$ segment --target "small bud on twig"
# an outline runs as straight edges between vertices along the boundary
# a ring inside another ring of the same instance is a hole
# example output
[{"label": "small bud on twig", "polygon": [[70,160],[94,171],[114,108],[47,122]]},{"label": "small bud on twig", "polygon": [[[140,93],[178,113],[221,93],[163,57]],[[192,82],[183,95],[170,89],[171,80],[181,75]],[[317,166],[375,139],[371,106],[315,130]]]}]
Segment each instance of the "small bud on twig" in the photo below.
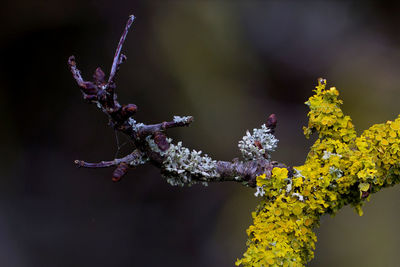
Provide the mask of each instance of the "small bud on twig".
[{"label": "small bud on twig", "polygon": [[263,148],[261,144],[262,143],[256,140],[254,143],[254,145],[258,147],[260,149],[262,149]]},{"label": "small bud on twig", "polygon": [[127,164],[124,162],[123,162],[118,165],[118,167],[114,170],[113,174],[112,181],[116,182],[120,181],[122,177],[126,174],[129,168],[128,164]]},{"label": "small bud on twig", "polygon": [[157,145],[160,150],[162,151],[166,151],[170,146],[169,141],[168,143],[166,135],[161,132],[156,132],[154,135],[154,141]]},{"label": "small bud on twig", "polygon": [[123,117],[124,118],[126,119],[130,117],[135,114],[137,110],[137,106],[133,104],[127,104],[122,107],[121,114]]},{"label": "small bud on twig", "polygon": [[266,123],[266,127],[271,128],[269,129],[274,130],[276,128],[277,122],[277,118],[275,114],[271,114],[268,118]]},{"label": "small bud on twig", "polygon": [[106,83],[105,80],[105,74],[99,66],[95,71],[94,75],[93,73],[93,78],[96,84],[98,85],[102,85]]}]

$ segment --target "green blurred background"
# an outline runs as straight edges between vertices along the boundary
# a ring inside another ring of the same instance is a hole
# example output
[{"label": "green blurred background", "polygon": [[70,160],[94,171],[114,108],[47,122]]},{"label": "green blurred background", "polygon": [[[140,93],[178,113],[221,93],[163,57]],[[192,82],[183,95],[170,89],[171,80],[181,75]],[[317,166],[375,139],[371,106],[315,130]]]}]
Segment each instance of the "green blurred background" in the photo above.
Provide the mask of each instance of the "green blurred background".
[{"label": "green blurred background", "polygon": [[[133,13],[137,18],[123,50],[129,58],[118,74],[118,95],[121,103],[135,103],[140,108],[135,119],[148,123],[161,122],[175,115],[194,115],[195,121],[191,127],[171,130],[170,134],[189,147],[202,150],[217,159],[228,160],[238,156],[237,143],[247,130],[260,126],[272,112],[278,116],[277,136],[280,141],[273,158],[291,165],[302,164],[312,141],[304,138],[302,132],[308,110],[303,103],[310,95],[318,77],[323,77],[338,88],[344,101],[343,110],[352,117],[359,133],[373,124],[393,119],[399,114],[400,85],[400,5],[369,1],[129,1],[73,0],[67,1],[4,1],[0,13],[1,44],[0,99],[1,139],[0,158],[0,266],[230,266],[245,251],[246,229],[251,222],[251,213],[257,203],[253,190],[232,183],[212,184],[208,187],[175,188],[168,185],[154,167],[146,166],[130,171],[123,181],[115,184],[111,182],[111,169],[96,170],[76,169],[72,160],[100,161],[114,158],[117,148],[114,132],[107,126],[107,119],[93,106],[85,104],[66,64],[68,56],[75,55],[84,76],[89,79],[97,65],[109,70],[115,48],[128,15]],[[348,206],[334,218],[324,217],[318,232],[316,257],[308,266],[399,266],[400,231],[398,227],[400,198],[399,187],[393,187],[372,196],[361,218]],[[129,152],[130,146],[126,144],[119,155]]]}]

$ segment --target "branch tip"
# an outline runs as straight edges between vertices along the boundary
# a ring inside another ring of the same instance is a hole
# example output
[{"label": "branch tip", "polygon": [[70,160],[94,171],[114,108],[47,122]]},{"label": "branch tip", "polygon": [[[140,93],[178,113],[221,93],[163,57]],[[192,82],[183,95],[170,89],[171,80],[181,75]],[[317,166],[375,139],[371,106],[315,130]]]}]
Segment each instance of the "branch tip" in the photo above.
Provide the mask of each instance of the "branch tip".
[{"label": "branch tip", "polygon": [[121,53],[122,47],[124,43],[127,36],[129,30],[135,18],[133,15],[130,15],[125,27],[125,28],[122,34],[115,53],[113,63],[111,68],[109,77],[107,87],[112,83],[114,83],[114,79],[115,75],[118,70],[120,64],[121,64],[126,60],[126,56],[122,54]]}]

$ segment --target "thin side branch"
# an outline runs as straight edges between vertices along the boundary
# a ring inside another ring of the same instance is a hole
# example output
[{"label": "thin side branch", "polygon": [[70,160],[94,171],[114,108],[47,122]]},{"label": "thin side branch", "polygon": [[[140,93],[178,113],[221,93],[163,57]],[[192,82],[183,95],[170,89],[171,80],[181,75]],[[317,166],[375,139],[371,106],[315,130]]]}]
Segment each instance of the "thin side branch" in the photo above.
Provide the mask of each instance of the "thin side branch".
[{"label": "thin side branch", "polygon": [[109,161],[103,161],[96,163],[90,163],[80,160],[75,160],[74,162],[78,167],[91,168],[105,168],[118,166],[120,163],[124,163],[129,164],[138,160],[142,157],[142,153],[140,151],[136,150],[135,151],[128,155],[122,158],[117,158],[113,160]]},{"label": "thin side branch", "polygon": [[120,65],[126,60],[126,56],[122,54],[121,53],[122,48],[130,28],[135,19],[136,18],[132,15],[131,15],[128,20],[127,22],[123,33],[118,44],[114,57],[113,63],[111,68],[110,75],[108,80],[108,84],[110,84],[114,82],[114,78],[116,73],[118,70]]},{"label": "thin side branch", "polygon": [[[91,86],[88,86],[90,83],[85,82],[82,77],[79,69],[77,69],[76,64],[75,58],[76,57],[72,56],[68,59],[68,63],[70,67],[71,72],[73,76],[73,77],[81,88],[84,90],[90,89],[89,88]],[[95,93],[93,92],[87,92],[90,93]]]}]

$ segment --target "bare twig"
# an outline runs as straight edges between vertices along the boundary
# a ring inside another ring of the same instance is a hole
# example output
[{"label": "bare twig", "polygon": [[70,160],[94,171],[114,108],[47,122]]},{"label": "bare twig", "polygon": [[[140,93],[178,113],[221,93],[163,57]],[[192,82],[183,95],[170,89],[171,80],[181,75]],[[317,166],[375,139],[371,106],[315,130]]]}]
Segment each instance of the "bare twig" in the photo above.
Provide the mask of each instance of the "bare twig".
[{"label": "bare twig", "polygon": [[99,168],[118,167],[114,170],[112,180],[115,182],[119,181],[127,172],[130,166],[133,167],[144,163],[146,160],[143,159],[143,154],[139,150],[135,150],[130,154],[122,158],[117,158],[113,160],[109,161],[103,161],[96,163],[91,163],[80,160],[75,160],[74,162],[78,167],[91,168]]},{"label": "bare twig", "polygon": [[111,69],[108,81],[108,85],[114,83],[114,79],[115,75],[119,68],[120,64],[121,64],[126,60],[126,56],[122,54],[121,53],[122,47],[124,43],[129,30],[135,18],[132,14],[127,21],[127,22],[123,33],[118,44],[114,57],[113,63]]},{"label": "bare twig", "polygon": [[137,150],[135,150],[135,151],[128,155],[122,158],[117,158],[113,160],[109,161],[103,161],[96,163],[90,163],[80,160],[75,160],[74,162],[78,167],[91,168],[106,168],[110,167],[117,166],[121,163],[125,163],[129,164],[138,160],[143,156],[141,152]]}]

